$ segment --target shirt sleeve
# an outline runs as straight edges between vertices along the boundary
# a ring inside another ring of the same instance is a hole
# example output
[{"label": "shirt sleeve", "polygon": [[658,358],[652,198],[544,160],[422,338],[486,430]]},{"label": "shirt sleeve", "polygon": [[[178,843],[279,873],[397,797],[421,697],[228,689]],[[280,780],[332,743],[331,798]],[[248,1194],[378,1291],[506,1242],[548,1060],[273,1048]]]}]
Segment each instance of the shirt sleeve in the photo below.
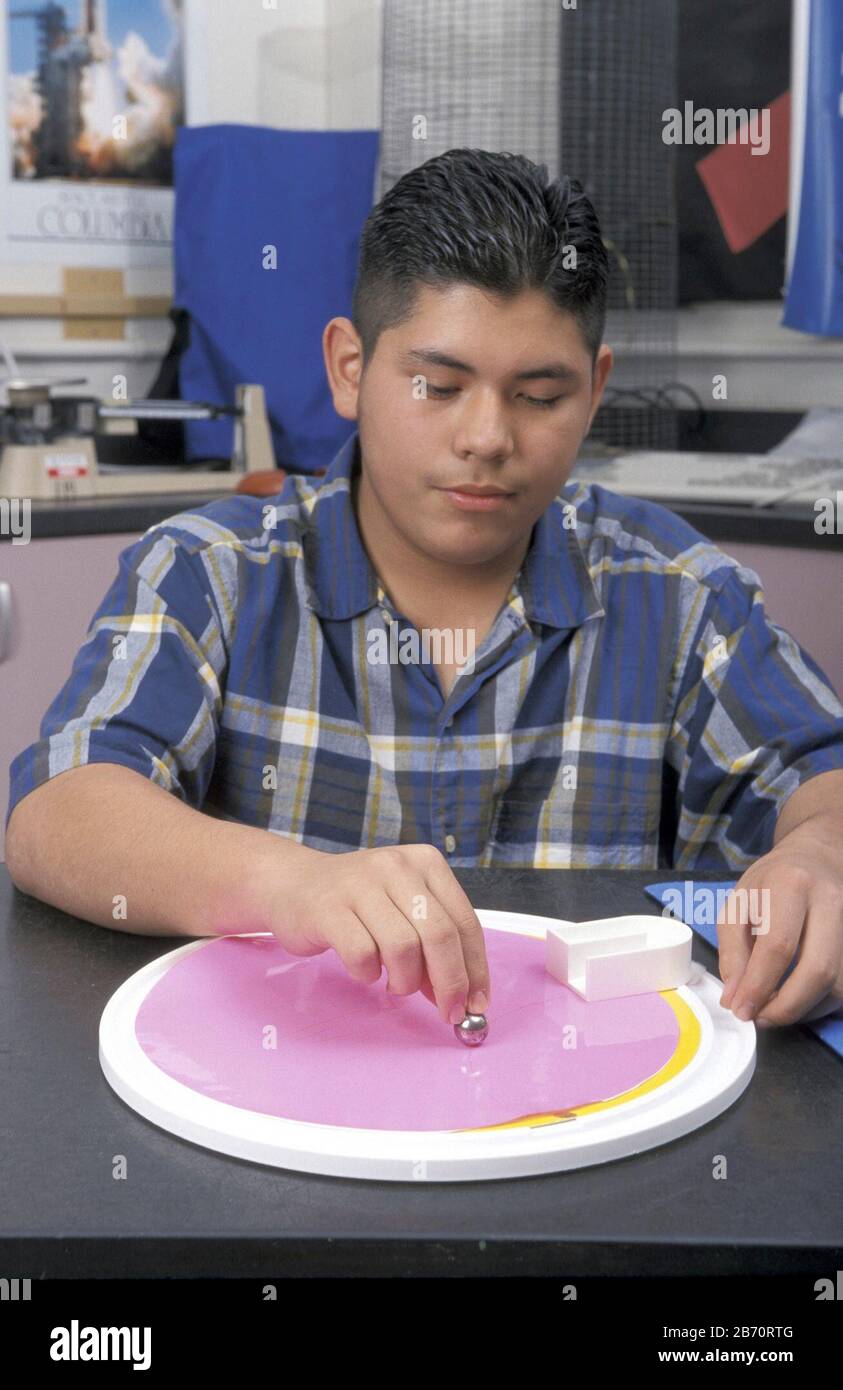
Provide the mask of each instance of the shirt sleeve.
[{"label": "shirt sleeve", "polygon": [[843,706],[821,669],[787,631],[770,620],[765,613],[763,588],[756,572],[736,564],[720,587],[712,591],[704,607],[683,678],[665,757],[673,771],[677,797],[673,865],[677,869],[744,869],[772,848],[775,825],[786,800],[797,787],[820,773],[843,768]]},{"label": "shirt sleeve", "polygon": [[20,753],[10,765],[10,796],[5,825],[17,803],[39,785],[69,769],[96,762],[115,763],[131,768],[198,809],[205,797],[214,765],[227,659],[221,626],[200,559],[159,526],[153,528],[119,555],[118,573],[96,611],[68,678],[41,720],[39,739]]}]

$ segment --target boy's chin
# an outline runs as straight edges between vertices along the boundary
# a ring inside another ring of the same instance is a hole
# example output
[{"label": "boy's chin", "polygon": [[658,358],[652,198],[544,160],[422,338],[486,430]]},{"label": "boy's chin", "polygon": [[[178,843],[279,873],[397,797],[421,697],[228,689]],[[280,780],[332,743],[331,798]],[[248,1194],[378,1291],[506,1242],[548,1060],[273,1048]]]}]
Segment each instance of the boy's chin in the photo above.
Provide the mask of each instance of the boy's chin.
[{"label": "boy's chin", "polygon": [[473,550],[466,545],[445,548],[428,545],[422,545],[422,549],[431,562],[469,573],[474,567],[489,563],[499,555],[499,551],[490,552],[488,548]]}]

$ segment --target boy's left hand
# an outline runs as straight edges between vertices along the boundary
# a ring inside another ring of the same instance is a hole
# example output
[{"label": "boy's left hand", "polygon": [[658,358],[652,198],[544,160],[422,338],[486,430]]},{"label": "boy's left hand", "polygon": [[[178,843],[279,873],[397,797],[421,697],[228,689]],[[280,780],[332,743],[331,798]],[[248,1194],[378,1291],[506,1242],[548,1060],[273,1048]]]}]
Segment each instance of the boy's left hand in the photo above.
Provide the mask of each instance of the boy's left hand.
[{"label": "boy's left hand", "polygon": [[[843,1007],[843,837],[840,828],[807,820],[780,841],[771,851],[751,865],[728,896],[718,916],[719,971],[725,984],[720,1003],[740,1016],[743,1005],[750,1008],[749,1017],[762,1026],[783,1025],[820,1018]],[[783,975],[795,959],[791,974],[782,982]]]}]

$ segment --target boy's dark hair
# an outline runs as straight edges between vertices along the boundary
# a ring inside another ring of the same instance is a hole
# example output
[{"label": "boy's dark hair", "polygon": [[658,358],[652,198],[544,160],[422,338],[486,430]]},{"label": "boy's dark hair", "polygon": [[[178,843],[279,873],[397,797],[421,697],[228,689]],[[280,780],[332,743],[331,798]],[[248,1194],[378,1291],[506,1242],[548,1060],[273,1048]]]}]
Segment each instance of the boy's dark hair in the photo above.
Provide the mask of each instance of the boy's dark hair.
[{"label": "boy's dark hair", "polygon": [[[364,364],[371,358],[381,332],[411,317],[420,283],[439,288],[463,281],[508,296],[533,287],[543,290],[557,307],[573,314],[594,362],[604,331],[609,263],[594,208],[577,180],[567,177],[549,182],[547,165],[537,165],[523,155],[458,147],[439,155],[403,175],[372,210],[363,229],[351,317],[363,345]],[[575,267],[571,265],[570,247],[576,248]]]}]

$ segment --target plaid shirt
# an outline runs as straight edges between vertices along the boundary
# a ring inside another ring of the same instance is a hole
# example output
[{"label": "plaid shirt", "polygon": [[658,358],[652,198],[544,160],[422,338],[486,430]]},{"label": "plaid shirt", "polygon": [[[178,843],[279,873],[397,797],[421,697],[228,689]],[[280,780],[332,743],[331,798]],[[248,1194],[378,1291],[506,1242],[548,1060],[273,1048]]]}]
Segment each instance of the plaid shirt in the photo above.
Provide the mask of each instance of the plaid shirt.
[{"label": "plaid shirt", "polygon": [[234,494],[156,524],[121,554],[117,575],[94,616],[69,677],[42,720],[40,738],[12,762],[10,809],[37,785],[69,768],[96,761],[123,764],[210,814],[264,828],[317,849],[336,852],[422,841],[438,846],[453,866],[743,868],[771,848],[776,818],[791,791],[817,773],[843,767],[843,708],[819,668],[787,632],[766,618],[759,578],[661,505],[622,497],[598,485],[569,482],[536,523],[524,562],[489,632],[445,700],[430,660],[371,660],[377,641],[413,627],[385,594],[361,541],[351,497],[352,470],[360,467],[356,432],[321,479],[292,474],[272,500]]}]

